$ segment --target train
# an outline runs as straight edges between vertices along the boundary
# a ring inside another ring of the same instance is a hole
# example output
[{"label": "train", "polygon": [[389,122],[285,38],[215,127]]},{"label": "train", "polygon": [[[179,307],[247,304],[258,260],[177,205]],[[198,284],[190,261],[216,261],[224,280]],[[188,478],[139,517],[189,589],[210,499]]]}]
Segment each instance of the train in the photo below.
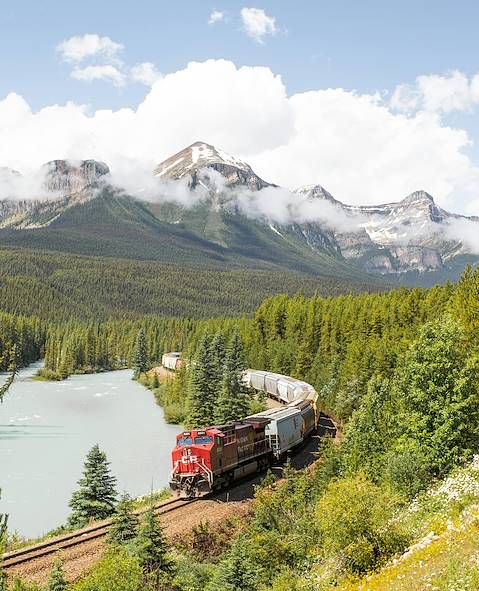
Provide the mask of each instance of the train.
[{"label": "train", "polygon": [[173,371],[177,370],[181,366],[185,364],[185,360],[181,358],[183,357],[181,352],[170,352],[162,355],[162,364],[165,368]]},{"label": "train", "polygon": [[172,469],[169,487],[177,494],[188,497],[200,496],[213,491],[228,487],[235,481],[264,470],[276,460],[280,460],[306,440],[317,427],[320,415],[319,397],[315,389],[308,383],[288,376],[260,370],[249,369],[244,372],[243,379],[246,386],[264,393],[284,404],[280,407],[268,410],[249,416],[242,420],[226,425],[214,426],[182,432],[176,437],[176,444],[172,452]]}]

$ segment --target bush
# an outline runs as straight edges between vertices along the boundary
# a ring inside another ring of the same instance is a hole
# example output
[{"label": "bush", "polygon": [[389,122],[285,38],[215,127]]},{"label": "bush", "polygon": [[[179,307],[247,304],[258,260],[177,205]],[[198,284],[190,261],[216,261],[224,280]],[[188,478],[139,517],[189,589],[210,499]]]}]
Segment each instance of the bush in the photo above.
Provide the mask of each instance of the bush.
[{"label": "bush", "polygon": [[324,495],[317,504],[317,519],[322,548],[326,558],[338,558],[346,570],[356,574],[361,574],[376,567],[382,562],[407,546],[408,538],[400,525],[392,520],[399,505],[398,497],[368,481],[362,474],[355,477],[335,481],[328,486]]},{"label": "bush", "polygon": [[432,478],[431,469],[426,460],[423,453],[418,449],[411,445],[401,450],[393,451],[387,454],[386,458],[385,473],[385,480],[391,484],[398,492],[408,498],[413,498],[421,491],[427,488],[430,483]]},{"label": "bush", "polygon": [[171,403],[164,407],[164,413],[165,419],[168,423],[173,424],[182,424],[186,417],[185,410],[184,406],[179,403]]},{"label": "bush", "polygon": [[144,591],[143,580],[143,573],[138,561],[124,550],[119,550],[109,553],[96,565],[88,576],[72,588],[72,591]]},{"label": "bush", "polygon": [[44,368],[37,371],[37,377],[45,380],[56,381],[60,381],[63,379],[60,373],[49,369]]}]

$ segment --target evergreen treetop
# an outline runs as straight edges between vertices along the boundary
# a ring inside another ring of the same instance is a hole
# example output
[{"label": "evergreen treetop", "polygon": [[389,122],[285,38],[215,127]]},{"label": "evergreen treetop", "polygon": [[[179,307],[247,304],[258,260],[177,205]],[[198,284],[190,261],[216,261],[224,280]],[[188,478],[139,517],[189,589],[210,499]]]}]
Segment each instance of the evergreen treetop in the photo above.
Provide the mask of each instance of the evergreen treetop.
[{"label": "evergreen treetop", "polygon": [[155,512],[153,505],[150,506],[142,518],[135,544],[135,554],[146,575],[160,572],[168,574],[173,572],[173,563],[168,554],[169,549],[164,536],[162,524]]},{"label": "evergreen treetop", "polygon": [[73,526],[82,527],[92,520],[99,520],[108,518],[114,513],[117,494],[115,488],[116,482],[116,478],[111,474],[108,461],[105,453],[101,451],[98,444],[95,444],[87,455],[84,467],[83,475],[78,482],[80,489],[73,493],[69,506],[72,508],[72,514],[70,518],[70,522]]},{"label": "evergreen treetop", "polygon": [[139,523],[139,520],[137,516],[133,511],[133,503],[130,497],[127,493],[124,493],[121,498],[117,506],[108,534],[108,542],[113,545],[123,545],[128,543],[136,537]]},{"label": "evergreen treetop", "polygon": [[53,568],[51,571],[46,591],[66,591],[68,588],[68,584],[65,578],[65,574],[63,568],[63,563],[61,559],[56,560]]},{"label": "evergreen treetop", "polygon": [[139,331],[137,337],[133,360],[134,378],[138,379],[142,373],[145,373],[149,368],[149,359],[147,342],[146,338],[146,334],[143,326]]},{"label": "evergreen treetop", "polygon": [[186,403],[186,409],[187,417],[185,423],[188,428],[192,428],[205,427],[212,424],[214,415],[215,401],[216,396],[214,375],[215,371],[212,352],[212,339],[210,333],[205,333],[200,341],[196,355],[190,373],[190,378]]},{"label": "evergreen treetop", "polygon": [[226,424],[243,418],[248,414],[249,408],[249,396],[246,387],[243,382],[243,373],[246,368],[245,355],[243,343],[241,336],[238,331],[234,331],[227,348],[224,373],[222,383],[221,391],[218,399],[215,417],[217,423],[222,424]]}]

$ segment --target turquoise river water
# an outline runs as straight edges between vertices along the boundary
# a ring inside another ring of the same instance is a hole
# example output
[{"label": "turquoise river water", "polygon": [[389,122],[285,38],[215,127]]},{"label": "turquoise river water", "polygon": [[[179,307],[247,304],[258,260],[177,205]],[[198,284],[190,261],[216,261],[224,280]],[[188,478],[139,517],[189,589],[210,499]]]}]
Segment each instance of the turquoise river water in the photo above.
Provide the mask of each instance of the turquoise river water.
[{"label": "turquoise river water", "polygon": [[167,486],[171,466],[170,455],[179,427],[166,424],[162,409],[156,404],[152,393],[131,379],[132,371],[126,370],[72,377],[62,382],[44,382],[32,380],[40,364],[34,364],[20,373],[0,407],[0,487],[2,491],[0,511],[9,513],[9,529],[25,536],[38,536],[64,523],[69,513],[68,502],[81,474],[86,453],[95,443],[99,443],[111,462],[111,468],[118,480],[118,490],[136,496],[148,494],[152,490]]}]

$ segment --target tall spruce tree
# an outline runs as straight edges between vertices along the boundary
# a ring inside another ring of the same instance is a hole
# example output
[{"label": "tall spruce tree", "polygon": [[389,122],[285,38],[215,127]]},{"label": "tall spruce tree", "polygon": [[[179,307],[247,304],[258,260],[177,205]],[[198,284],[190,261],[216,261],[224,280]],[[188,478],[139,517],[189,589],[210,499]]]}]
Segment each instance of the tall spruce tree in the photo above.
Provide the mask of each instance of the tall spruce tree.
[{"label": "tall spruce tree", "polygon": [[243,373],[246,369],[246,365],[243,341],[237,329],[233,334],[227,348],[224,373],[221,390],[218,400],[215,417],[217,423],[224,424],[244,418],[248,414],[249,408],[249,398],[246,387],[243,382]]},{"label": "tall spruce tree", "polygon": [[138,333],[136,343],[133,360],[134,379],[138,379],[142,373],[145,373],[149,368],[149,362],[148,349],[145,330],[141,328]]},{"label": "tall spruce tree", "polygon": [[124,545],[129,543],[136,537],[139,523],[139,520],[137,516],[133,511],[133,503],[129,495],[125,492],[122,496],[116,508],[116,511],[113,518],[113,522],[108,533],[108,542],[113,545]]},{"label": "tall spruce tree", "polygon": [[226,344],[224,335],[222,332],[218,332],[212,340],[211,347],[212,377],[212,389],[214,389],[216,393],[219,393],[223,381],[226,361]]},{"label": "tall spruce tree", "polygon": [[72,514],[69,521],[72,526],[77,527],[82,527],[92,520],[99,520],[108,518],[114,513],[117,493],[115,489],[116,479],[110,472],[109,463],[105,453],[101,451],[98,444],[95,444],[87,455],[84,467],[83,477],[78,482],[80,487],[78,491],[74,492],[69,505],[72,509]]},{"label": "tall spruce tree", "polygon": [[164,537],[162,525],[154,510],[154,506],[150,505],[143,517],[135,543],[135,554],[148,579],[157,579],[160,574],[168,575],[172,573],[174,569],[174,565],[168,554],[169,548]]},{"label": "tall spruce tree", "polygon": [[66,591],[68,588],[68,584],[65,578],[65,574],[63,568],[63,563],[61,559],[56,560],[52,569],[50,573],[48,584],[45,591]]},{"label": "tall spruce tree", "polygon": [[206,427],[212,424],[214,419],[214,410],[216,401],[215,378],[215,370],[212,352],[212,341],[210,333],[205,333],[198,347],[197,353],[191,368],[186,405],[186,419],[185,423],[188,428]]}]

